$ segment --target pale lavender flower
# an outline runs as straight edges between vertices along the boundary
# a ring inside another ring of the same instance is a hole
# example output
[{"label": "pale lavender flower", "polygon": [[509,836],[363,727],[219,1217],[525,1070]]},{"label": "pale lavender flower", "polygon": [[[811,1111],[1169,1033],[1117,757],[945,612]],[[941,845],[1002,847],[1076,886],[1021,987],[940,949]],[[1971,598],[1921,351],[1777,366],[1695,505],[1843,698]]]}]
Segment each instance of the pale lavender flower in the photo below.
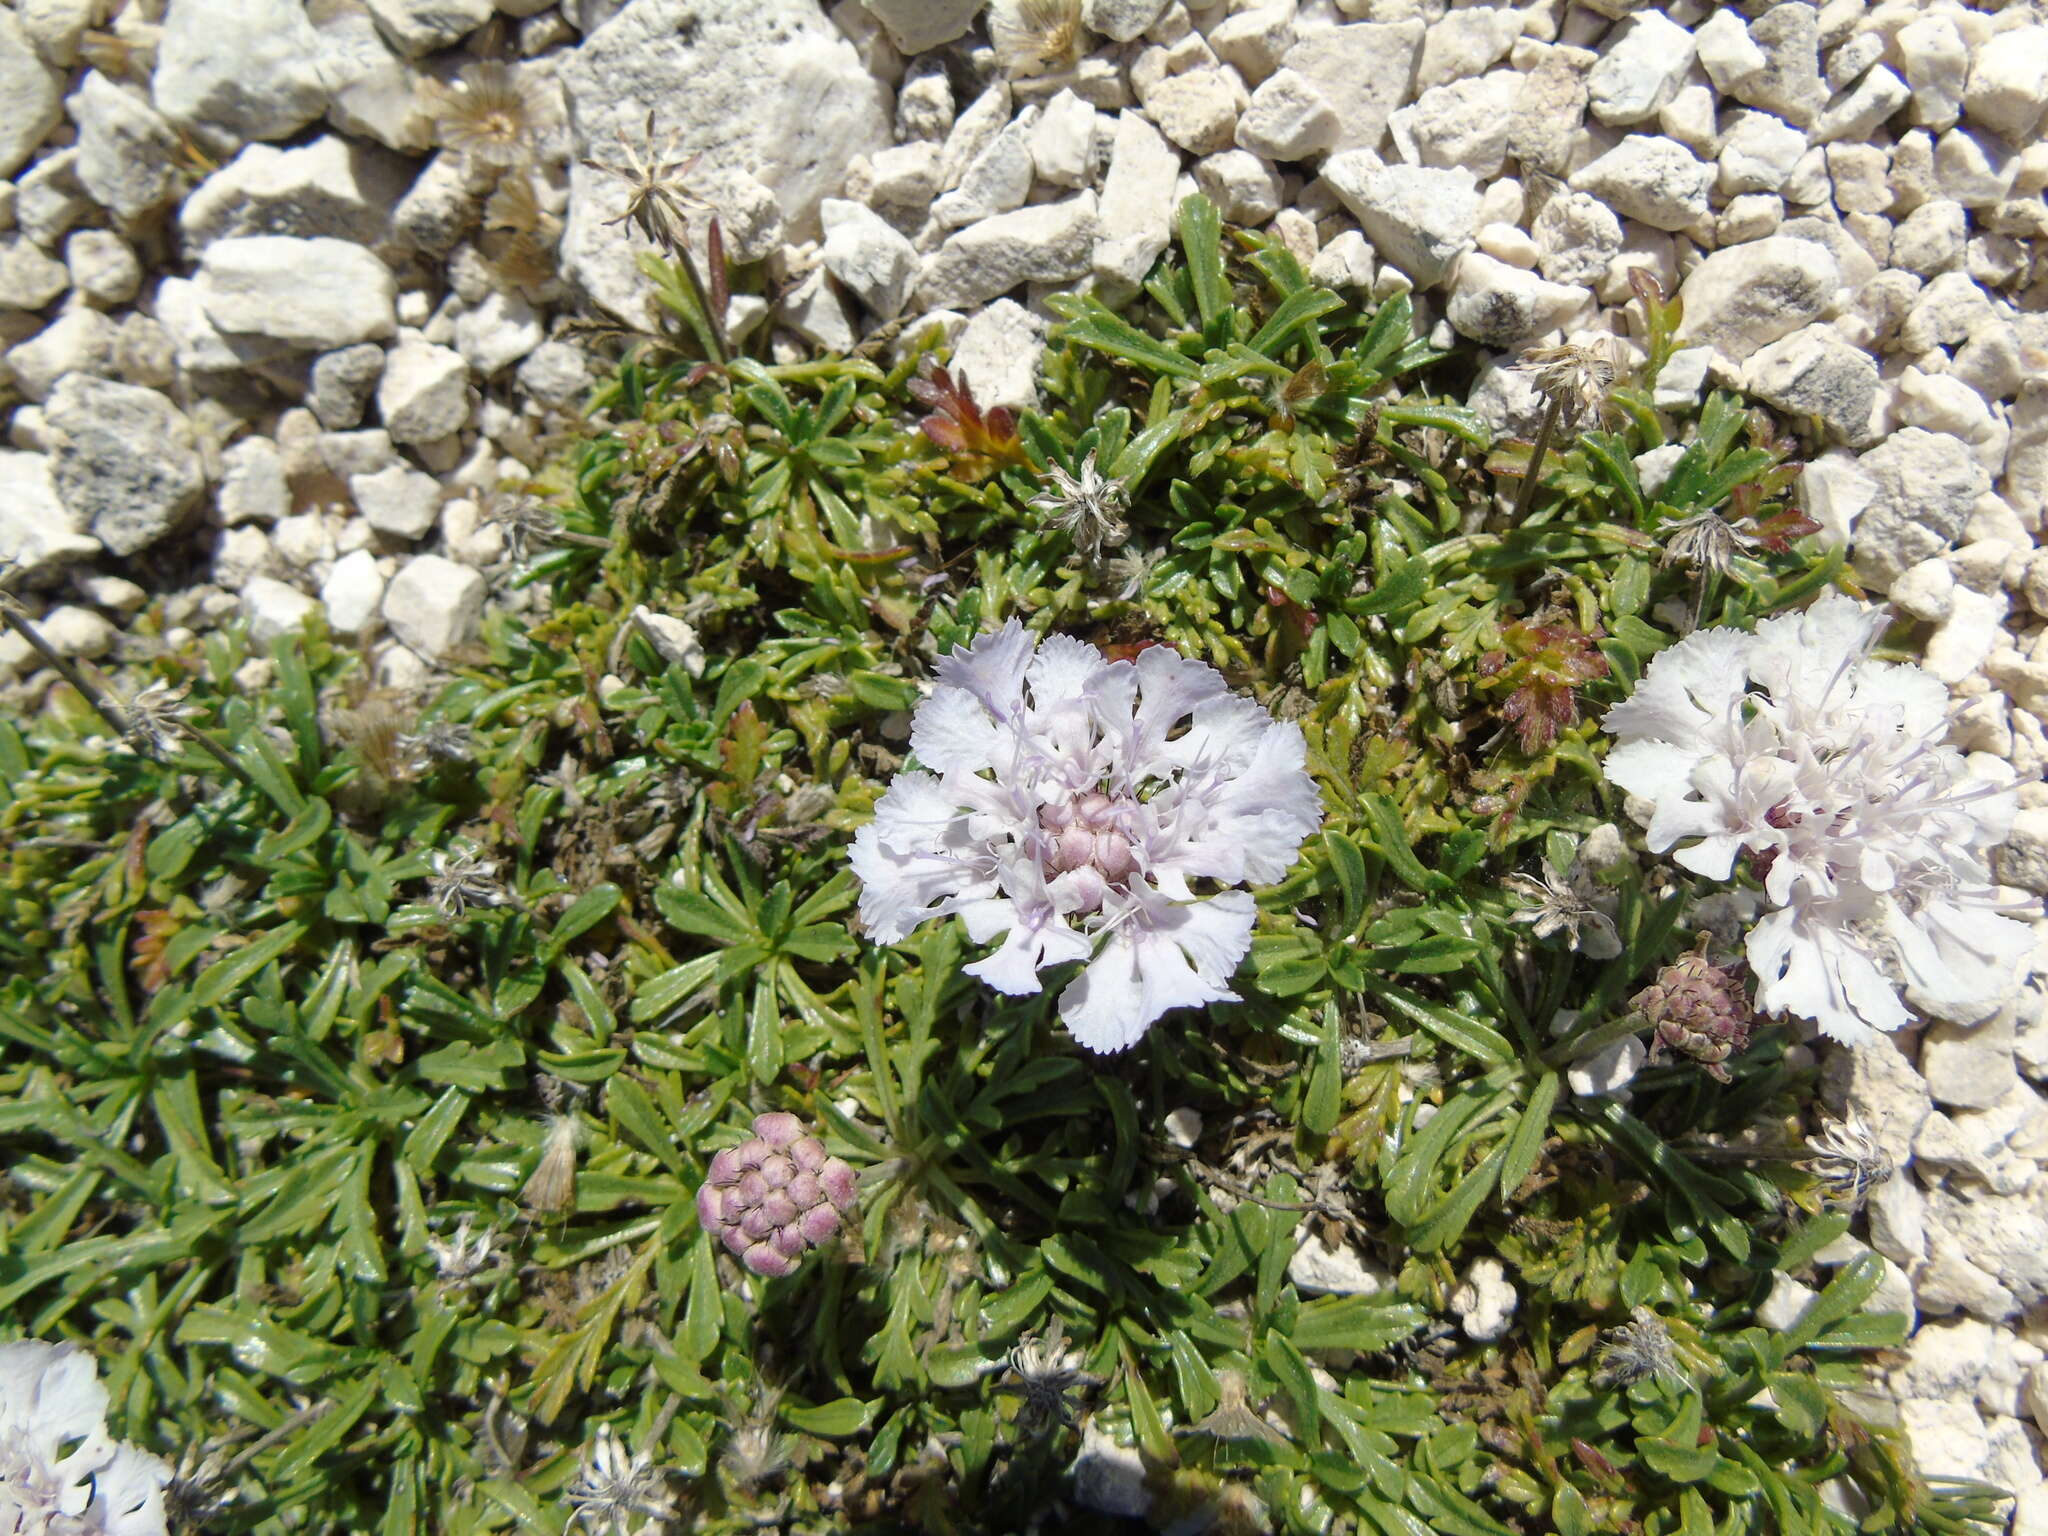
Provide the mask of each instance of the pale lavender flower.
[{"label": "pale lavender flower", "polygon": [[1622,741],[1607,758],[1607,777],[1651,806],[1646,840],[1654,853],[1675,847],[1674,862],[1703,876],[1727,880],[1744,854],[1772,909],[1751,930],[1746,945],[1762,1011],[1813,1018],[1825,1035],[1852,1043],[1908,1021],[1899,984],[1911,985],[1930,1012],[1968,1019],[2016,983],[2033,938],[2028,927],[1999,914],[1986,853],[2007,836],[2017,805],[2008,784],[1981,776],[1945,741],[1947,694],[1942,682],[1918,668],[1869,659],[1884,617],[1837,593],[1803,612],[1766,621],[1752,634],[1724,628],[1699,631],[1655,657],[1633,697],[1609,712],[1604,726]]},{"label": "pale lavender flower", "polygon": [[877,941],[894,944],[925,921],[958,913],[976,944],[1001,939],[997,952],[965,968],[1000,992],[1017,996],[1041,991],[1040,970],[1068,962],[1088,962],[1060,996],[1060,1016],[1083,1047],[1101,1053],[1129,1048],[1165,1011],[1237,999],[1228,982],[1249,947],[1256,911],[1251,892],[1234,888],[1198,896],[1196,881],[1224,887],[1280,881],[1323,816],[1298,725],[1275,721],[1253,701],[1233,695],[1215,669],[1158,646],[1115,664],[1078,639],[1055,634],[1040,643],[1016,620],[940,662],[937,688],[915,713],[911,749],[923,769],[899,774],[852,846],[862,920]]},{"label": "pale lavender flower", "polygon": [[59,1532],[77,1536],[164,1536],[167,1526],[162,1492],[172,1475],[170,1466],[136,1447],[112,1441],[104,1422],[109,1396],[98,1379],[93,1357],[75,1346],[26,1341],[0,1345],[0,1532]]}]

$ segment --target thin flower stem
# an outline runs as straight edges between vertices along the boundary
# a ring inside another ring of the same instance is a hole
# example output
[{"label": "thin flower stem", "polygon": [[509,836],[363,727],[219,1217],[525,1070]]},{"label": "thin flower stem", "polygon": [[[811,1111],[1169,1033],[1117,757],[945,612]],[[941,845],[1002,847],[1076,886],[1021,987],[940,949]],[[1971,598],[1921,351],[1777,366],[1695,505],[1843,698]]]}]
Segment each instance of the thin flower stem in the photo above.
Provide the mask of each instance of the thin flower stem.
[{"label": "thin flower stem", "polygon": [[[130,729],[103,689],[88,679],[82,670],[56,652],[9,598],[0,595],[0,619],[18,634],[89,703],[99,717],[125,742],[130,738]],[[219,761],[228,772],[252,790],[258,788],[253,778],[218,742],[186,721],[177,720],[177,727]]]},{"label": "thin flower stem", "polygon": [[70,660],[57,653],[11,599],[0,594],[0,619],[24,639],[38,655],[81,695],[118,737],[127,739],[127,727],[102,690],[88,679]]},{"label": "thin flower stem", "polygon": [[1540,478],[1541,468],[1562,409],[1562,396],[1553,394],[1549,397],[1544,415],[1531,454],[1530,462],[1516,501],[1513,516],[1514,523],[1519,526],[1532,506]]},{"label": "thin flower stem", "polygon": [[213,757],[232,775],[247,787],[260,793],[260,787],[244,767],[212,736],[186,721],[180,720],[175,723],[179,730]]}]

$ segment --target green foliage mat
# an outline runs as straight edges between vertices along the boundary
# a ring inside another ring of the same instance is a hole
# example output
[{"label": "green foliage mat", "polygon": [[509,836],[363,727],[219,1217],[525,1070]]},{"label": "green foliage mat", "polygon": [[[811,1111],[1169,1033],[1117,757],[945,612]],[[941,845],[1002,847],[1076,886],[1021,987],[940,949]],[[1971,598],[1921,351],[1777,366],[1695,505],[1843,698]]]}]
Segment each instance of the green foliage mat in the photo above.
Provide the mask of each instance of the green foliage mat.
[{"label": "green foliage mat", "polygon": [[[1663,529],[1711,509],[1764,526],[1785,507],[1792,442],[1726,396],[1678,420],[1627,377],[1583,432],[1554,441],[1534,508],[1517,522],[1495,510],[1530,456],[1440,392],[1462,366],[1415,340],[1405,300],[1365,313],[1199,201],[1134,307],[1063,298],[1036,413],[984,413],[916,362],[627,363],[596,401],[614,423],[577,448],[555,485],[562,525],[526,572],[555,598],[542,623],[502,615],[425,710],[375,694],[354,658],[317,637],[276,646],[273,687],[238,689],[239,640],[157,663],[247,776],[236,783],[190,749],[159,760],[111,739],[73,694],[0,732],[1,1301],[12,1333],[82,1339],[101,1359],[121,1432],[186,1463],[178,1495],[217,1531],[562,1532],[571,1488],[602,1424],[657,1469],[688,1530],[1107,1529],[1057,1504],[1084,1420],[1142,1455],[1157,1527],[1469,1536],[1984,1529],[1991,1490],[1926,1484],[1844,1404],[1904,1320],[1862,1312],[1881,1275],[1868,1254],[1815,1276],[1815,1255],[1850,1225],[1801,1163],[1814,1071],[1765,1029],[1720,1084],[1681,1056],[1640,1073],[1628,1104],[1572,1096],[1562,1076],[1575,1053],[1638,1028],[1627,1001],[1690,942],[1680,871],[1628,860],[1607,873],[1622,954],[1602,963],[1533,931],[1504,875],[1571,872],[1581,838],[1622,813],[1600,776],[1596,719],[1691,618],[1743,624],[1840,580],[1836,554],[1754,547],[1718,576],[1661,561]],[[905,719],[936,656],[1013,615],[1123,653],[1151,641],[1203,658],[1305,731],[1329,820],[1262,909],[1238,1004],[1167,1016],[1122,1057],[1079,1053],[1041,998],[1003,999],[962,974],[964,936],[949,922],[885,951],[856,935],[845,847],[906,751]],[[698,1228],[692,1197],[710,1156],[766,1108],[795,1110],[865,1175],[861,1229],[776,1282],[745,1275]],[[1129,539],[1089,560],[1029,502],[1089,456],[1129,492]],[[1302,1238],[1355,1249],[1394,1278],[1376,1295],[1302,1295],[1288,1273]],[[1482,1255],[1499,1256],[1521,1302],[1498,1341],[1465,1339],[1448,1298]],[[436,850],[493,860],[513,899],[449,915],[426,900]],[[1026,1398],[1011,1353],[1059,1324],[1077,1352],[1065,1401]],[[531,1185],[554,1114],[582,1138],[569,1190]],[[1755,1321],[1777,1271],[1813,1280],[1819,1295],[1788,1328]],[[639,605],[701,632],[702,672],[662,660]],[[1613,1330],[1654,1313],[1675,1364],[1641,1375]],[[404,732],[467,725],[471,755],[417,763]],[[1650,377],[1670,353],[1679,315],[1649,293]],[[1686,446],[1653,495],[1632,460],[1669,440]],[[688,284],[666,288],[700,337],[708,321]]]}]

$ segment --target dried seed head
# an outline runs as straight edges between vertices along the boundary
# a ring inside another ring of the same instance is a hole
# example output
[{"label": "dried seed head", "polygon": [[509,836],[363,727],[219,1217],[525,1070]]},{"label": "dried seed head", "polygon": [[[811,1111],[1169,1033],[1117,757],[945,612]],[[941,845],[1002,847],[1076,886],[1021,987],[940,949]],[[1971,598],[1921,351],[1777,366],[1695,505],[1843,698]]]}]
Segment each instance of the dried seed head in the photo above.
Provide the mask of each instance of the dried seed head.
[{"label": "dried seed head", "polygon": [[544,98],[514,67],[496,60],[466,65],[453,84],[438,87],[433,95],[432,118],[437,144],[480,164],[501,168],[513,167],[527,158],[534,139],[543,122]]},{"label": "dried seed head", "polygon": [[583,1139],[583,1125],[572,1112],[550,1117],[540,1162],[522,1190],[521,1199],[531,1209],[545,1213],[566,1211],[573,1202],[577,1150]]},{"label": "dried seed head", "polygon": [[1043,1333],[1026,1334],[1008,1354],[1006,1365],[1009,1378],[996,1388],[997,1392],[1021,1398],[1017,1419],[1018,1427],[1027,1432],[1053,1423],[1070,1428],[1074,1421],[1073,1396],[1102,1385],[1104,1379],[1083,1369],[1084,1357],[1079,1351],[1068,1349],[1064,1320],[1057,1317]]},{"label": "dried seed head", "polygon": [[1609,393],[1618,373],[1616,350],[1610,339],[1602,338],[1586,346],[1568,344],[1528,350],[1515,369],[1534,373],[1536,389],[1557,409],[1563,425],[1569,428],[1585,416],[1597,424],[1606,411]]},{"label": "dried seed head", "polygon": [[168,755],[183,738],[179,723],[191,713],[184,703],[191,689],[189,684],[174,689],[160,677],[134,695],[125,707],[123,718],[129,740],[139,749],[160,757]]},{"label": "dried seed head", "polygon": [[1707,959],[1705,943],[1659,971],[1656,981],[1631,999],[1631,1005],[1654,1029],[1653,1056],[1665,1047],[1700,1062],[1711,1076],[1724,1083],[1730,1076],[1722,1063],[1748,1046],[1753,1014],[1737,966],[1719,966]]},{"label": "dried seed head", "polygon": [[1599,1368],[1595,1378],[1603,1384],[1625,1386],[1644,1379],[1660,1379],[1679,1386],[1690,1385],[1690,1378],[1677,1360],[1671,1335],[1661,1320],[1646,1306],[1635,1307],[1631,1321],[1614,1329],[1603,1338],[1598,1353]]},{"label": "dried seed head", "polygon": [[1057,463],[1049,464],[1045,474],[1047,488],[1027,504],[1033,509],[1044,513],[1046,525],[1067,533],[1080,557],[1092,566],[1099,560],[1103,547],[1121,544],[1129,532],[1120,515],[1128,501],[1122,481],[1100,474],[1092,449],[1081,463],[1078,475],[1070,474]]},{"label": "dried seed head", "polygon": [[854,1210],[857,1194],[855,1174],[846,1163],[830,1155],[794,1114],[774,1112],[755,1117],[753,1138],[715,1154],[696,1198],[701,1224],[755,1273],[777,1277],[792,1274],[805,1251],[826,1241],[837,1231],[842,1216]]},{"label": "dried seed head", "polygon": [[1545,939],[1561,932],[1568,934],[1568,946],[1598,960],[1616,957],[1622,950],[1613,920],[1591,901],[1589,890],[1561,873],[1545,858],[1540,877],[1519,873],[1507,875],[1502,883],[1525,902],[1512,913],[1513,922],[1530,924],[1534,938]]},{"label": "dried seed head", "polygon": [[409,757],[409,765],[415,773],[427,772],[442,765],[464,763],[473,760],[474,748],[472,727],[465,723],[434,721],[422,725],[416,732],[400,733],[394,745]]},{"label": "dried seed head", "polygon": [[1806,1141],[1811,1155],[1805,1166],[1820,1182],[1828,1199],[1852,1212],[1862,1207],[1871,1189],[1891,1179],[1895,1170],[1891,1155],[1865,1123],[1853,1110],[1844,1120],[1828,1122],[1819,1135]]},{"label": "dried seed head", "polygon": [[494,1234],[489,1231],[473,1233],[471,1214],[463,1213],[451,1238],[445,1239],[427,1237],[426,1247],[434,1259],[440,1281],[452,1288],[458,1288],[472,1282],[493,1266],[498,1257]]},{"label": "dried seed head", "polygon": [[1081,20],[1082,0],[994,0],[988,15],[988,26],[1000,68],[1013,77],[1032,76],[1071,68],[1080,58],[1086,33]]},{"label": "dried seed head", "polygon": [[649,1452],[630,1453],[608,1424],[601,1424],[586,1451],[577,1479],[565,1491],[573,1511],[570,1524],[612,1536],[630,1536],[636,1529],[643,1533],[651,1528],[632,1524],[639,1517],[652,1522],[651,1530],[659,1531],[680,1515],[678,1504],[669,1489],[670,1470],[654,1466]]},{"label": "dried seed head", "polygon": [[429,878],[430,900],[449,922],[457,921],[472,907],[494,907],[513,904],[513,895],[498,877],[496,861],[483,858],[473,847],[459,847],[454,850],[437,850],[429,857],[433,872]]}]

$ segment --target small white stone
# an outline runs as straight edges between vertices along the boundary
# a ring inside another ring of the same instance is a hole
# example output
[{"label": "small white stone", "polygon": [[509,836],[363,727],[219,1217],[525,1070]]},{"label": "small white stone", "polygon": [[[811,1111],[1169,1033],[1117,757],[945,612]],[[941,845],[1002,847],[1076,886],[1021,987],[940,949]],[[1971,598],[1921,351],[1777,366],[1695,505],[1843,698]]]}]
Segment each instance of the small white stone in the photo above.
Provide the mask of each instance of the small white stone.
[{"label": "small white stone", "polygon": [[1506,264],[1527,270],[1537,268],[1541,254],[1535,241],[1528,233],[1511,223],[1492,222],[1481,225],[1475,237],[1478,250]]},{"label": "small white stone", "polygon": [[1474,78],[1486,72],[1506,56],[1525,28],[1524,14],[1512,7],[1480,5],[1454,9],[1432,21],[1425,36],[1416,72],[1415,89],[1419,91],[1458,80]]},{"label": "small white stone", "polygon": [[1373,1295],[1390,1288],[1393,1283],[1392,1275],[1366,1260],[1349,1243],[1340,1243],[1335,1248],[1327,1247],[1312,1230],[1305,1230],[1289,1262],[1288,1277],[1299,1290],[1309,1295]]},{"label": "small white stone", "polygon": [[2030,143],[2048,106],[2048,26],[2011,27],[1974,52],[1963,100],[1963,110],[1970,120],[2015,144]]},{"label": "small white stone", "polygon": [[1091,1417],[1083,1426],[1082,1446],[1067,1474],[1075,1503],[1084,1509],[1126,1519],[1142,1519],[1152,1506],[1153,1496],[1147,1484],[1148,1471],[1144,1461],[1135,1450],[1119,1445],[1102,1432]]},{"label": "small white stone", "polygon": [[35,336],[8,350],[4,361],[20,393],[31,401],[42,401],[61,379],[72,374],[91,374],[104,377],[112,372],[116,327],[103,313],[83,306],[66,312]]},{"label": "small white stone", "polygon": [[376,394],[380,416],[393,441],[409,445],[433,442],[457,432],[467,421],[471,409],[467,365],[460,353],[408,334],[388,354]]},{"label": "small white stone", "polygon": [[932,216],[944,227],[957,227],[1023,206],[1029,194],[1035,170],[1029,138],[1038,118],[1038,108],[1027,108],[1026,112],[1000,129],[967,164],[956,187],[933,203]]},{"label": "small white stone", "polygon": [[395,327],[395,281],[389,268],[363,247],[327,238],[299,239],[283,236],[251,236],[216,241],[203,254],[196,294],[208,319],[223,332],[262,335],[305,350],[326,351],[391,335]]},{"label": "small white stone", "polygon": [[820,208],[825,237],[821,257],[825,269],[846,286],[879,321],[893,320],[900,314],[920,271],[920,258],[912,243],[874,212],[860,204],[838,199],[825,199]]},{"label": "small white stone", "polygon": [[1224,221],[1247,226],[1261,226],[1278,212],[1282,199],[1282,179],[1270,165],[1246,151],[1233,149],[1206,157],[1195,165],[1194,174],[1198,186],[1217,206]]},{"label": "small white stone", "polygon": [[1863,141],[1911,99],[1912,93],[1906,83],[1886,67],[1880,65],[1868,71],[1852,89],[1822,112],[1812,126],[1810,139],[1818,145],[1841,140]]},{"label": "small white stone", "polygon": [[1007,297],[984,307],[963,326],[955,342],[951,366],[955,378],[966,382],[978,404],[984,408],[1036,409],[1038,402],[1036,372],[1045,347],[1044,321]]},{"label": "small white stone", "polygon": [[1731,362],[1741,362],[1760,348],[1814,321],[1833,299],[1839,280],[1839,267],[1824,245],[1782,235],[1713,254],[1694,267],[1679,291],[1685,306],[1687,340],[1712,347]]},{"label": "small white stone", "polygon": [[679,618],[657,612],[642,605],[635,608],[630,620],[666,664],[682,666],[692,678],[701,677],[706,664],[706,656],[695,628]]},{"label": "small white stone", "polygon": [[100,553],[99,541],[89,536],[59,498],[48,458],[43,453],[0,451],[0,561],[21,567],[26,575],[39,575]]},{"label": "small white stone", "polygon": [[1295,39],[1295,6],[1291,3],[1260,4],[1229,16],[1208,33],[1207,41],[1220,60],[1235,67],[1248,84],[1257,85],[1272,74]]},{"label": "small white stone", "polygon": [[1888,597],[1894,607],[1911,617],[1923,622],[1940,623],[1946,620],[1953,608],[1955,583],[1954,577],[1946,561],[1936,558],[1923,561],[1909,568],[1893,581],[1888,590]]},{"label": "small white stone", "polygon": [[336,561],[321,588],[320,601],[326,612],[329,628],[339,636],[359,636],[371,627],[377,616],[386,586],[385,578],[374,554],[367,549],[350,552]]},{"label": "small white stone", "polygon": [[1171,238],[1175,184],[1180,164],[1178,155],[1154,126],[1135,113],[1125,112],[1117,122],[1108,171],[1103,184],[1099,218],[1091,254],[1092,271],[1113,295],[1133,293]]},{"label": "small white stone", "polygon": [[441,659],[474,637],[481,616],[485,592],[484,578],[473,569],[436,555],[424,555],[408,560],[388,586],[380,610],[393,635],[422,658],[431,661]]},{"label": "small white stone", "polygon": [[1424,93],[1414,104],[1392,113],[1389,126],[1404,161],[1430,166],[1462,166],[1483,179],[1498,176],[1505,163],[1515,107],[1522,89],[1522,76],[1511,70],[1501,71],[1436,87]]},{"label": "small white stone", "polygon": [[1344,230],[1321,248],[1310,265],[1310,274],[1314,281],[1334,289],[1370,290],[1374,282],[1374,266],[1371,248],[1362,234],[1356,230]]},{"label": "small white stone", "polygon": [[1203,1130],[1203,1118],[1198,1110],[1184,1106],[1170,1112],[1164,1117],[1163,1124],[1169,1138],[1175,1145],[1184,1149],[1193,1149],[1199,1141]]},{"label": "small white stone", "polygon": [[1637,13],[1625,19],[1602,48],[1602,55],[1586,77],[1590,110],[1603,122],[1619,125],[1634,124],[1654,115],[1677,92],[1697,52],[1693,35],[1655,10]]},{"label": "small white stone", "polygon": [[249,621],[251,642],[264,647],[278,637],[296,632],[308,618],[319,611],[319,604],[295,587],[271,577],[259,575],[249,579],[241,590],[242,615]]},{"label": "small white stone", "polygon": [[1952,125],[1959,116],[1969,65],[1969,51],[1951,13],[1937,11],[1920,15],[1899,29],[1893,39],[1913,96],[1913,120],[1938,130]]},{"label": "small white stone", "polygon": [[1815,1298],[1817,1293],[1783,1273],[1774,1275],[1772,1287],[1765,1301],[1756,1308],[1756,1321],[1765,1328],[1777,1332],[1788,1330]]},{"label": "small white stone", "polygon": [[921,308],[968,309],[988,301],[1025,282],[1069,282],[1087,272],[1097,230],[1097,203],[1094,193],[1087,191],[1058,202],[1029,206],[976,223],[954,234],[926,263],[917,292]]},{"label": "small white stone", "polygon": [[1714,350],[1706,347],[1687,347],[1676,350],[1667,358],[1654,383],[1652,394],[1653,404],[1661,409],[1679,408],[1696,404],[1707,377]]},{"label": "small white stone", "polygon": [[1572,174],[1568,183],[1573,189],[1592,193],[1624,216],[1663,230],[1680,230],[1696,224],[1710,212],[1708,193],[1715,171],[1676,141],[1659,136],[1630,135],[1610,150]]},{"label": "small white stone", "polygon": [[1250,102],[1236,125],[1236,141],[1240,147],[1269,159],[1280,161],[1301,160],[1333,146],[1340,136],[1341,124],[1327,97],[1304,74],[1283,67],[1253,91]]},{"label": "small white stone", "polygon": [[413,469],[399,462],[373,473],[353,476],[349,482],[352,497],[369,525],[380,532],[408,540],[420,539],[435,526],[441,504],[441,488],[434,476]]},{"label": "small white stone", "polygon": [[1465,1281],[1450,1296],[1450,1309],[1459,1316],[1464,1334],[1477,1342],[1491,1342],[1505,1334],[1518,1304],[1518,1295],[1499,1260],[1489,1256],[1475,1259],[1467,1271]]},{"label": "small white stone", "polygon": [[1419,286],[1429,287],[1442,280],[1476,233],[1479,197],[1475,178],[1467,170],[1377,165],[1363,152],[1334,155],[1324,166],[1324,179],[1356,217],[1383,262],[1399,267]]},{"label": "small white stone", "polygon": [[2008,604],[2003,592],[1989,596],[1958,586],[1952,593],[1951,612],[1929,639],[1921,665],[1929,672],[1952,685],[1975,672],[1984,664],[2002,633],[2002,621]]},{"label": "small white stone", "polygon": [[479,302],[464,306],[453,322],[453,347],[480,379],[491,379],[530,353],[545,337],[545,328],[533,306],[522,295],[491,289]]},{"label": "small white stone", "polygon": [[1693,31],[1692,38],[1700,62],[1718,92],[1726,94],[1761,71],[1765,65],[1765,55],[1750,37],[1740,14],[1732,8],[1716,7],[1711,15]]},{"label": "small white stone", "polygon": [[281,455],[275,442],[265,437],[249,437],[237,441],[223,453],[221,478],[215,501],[223,523],[230,527],[243,523],[273,524],[289,512],[291,500]]},{"label": "small white stone", "polygon": [[1421,19],[1411,17],[1387,23],[1361,23],[1299,32],[1282,65],[1306,77],[1326,99],[1339,121],[1338,133],[1330,146],[1334,150],[1378,149],[1391,113],[1408,98],[1427,26]]},{"label": "small white stone", "polygon": [[1733,123],[1723,137],[1719,157],[1719,186],[1722,192],[1732,195],[1747,192],[1777,192],[1808,147],[1805,134],[1767,113],[1748,111],[1736,114]]},{"label": "small white stone", "polygon": [[87,229],[74,232],[65,242],[65,258],[73,286],[95,302],[109,305],[127,302],[135,297],[141,282],[141,267],[132,249],[118,236],[108,231]]},{"label": "small white stone", "polygon": [[1453,327],[1461,334],[1493,347],[1505,348],[1558,327],[1592,297],[1587,289],[1548,282],[1531,271],[1509,265],[1480,251],[1469,251],[1459,258],[1445,312]]},{"label": "small white stone", "polygon": [[1242,104],[1237,87],[1220,69],[1205,69],[1170,77],[1153,90],[1145,102],[1145,110],[1168,139],[1191,154],[1208,156],[1232,146]]},{"label": "small white stone", "polygon": [[[1074,188],[1089,184],[1094,172],[1093,150],[1099,113],[1070,90],[1062,90],[1047,103],[1029,133],[1029,147],[1037,178],[1055,185]],[[877,202],[882,201],[881,156],[877,156]],[[904,146],[888,153],[898,154],[914,146]]]}]

